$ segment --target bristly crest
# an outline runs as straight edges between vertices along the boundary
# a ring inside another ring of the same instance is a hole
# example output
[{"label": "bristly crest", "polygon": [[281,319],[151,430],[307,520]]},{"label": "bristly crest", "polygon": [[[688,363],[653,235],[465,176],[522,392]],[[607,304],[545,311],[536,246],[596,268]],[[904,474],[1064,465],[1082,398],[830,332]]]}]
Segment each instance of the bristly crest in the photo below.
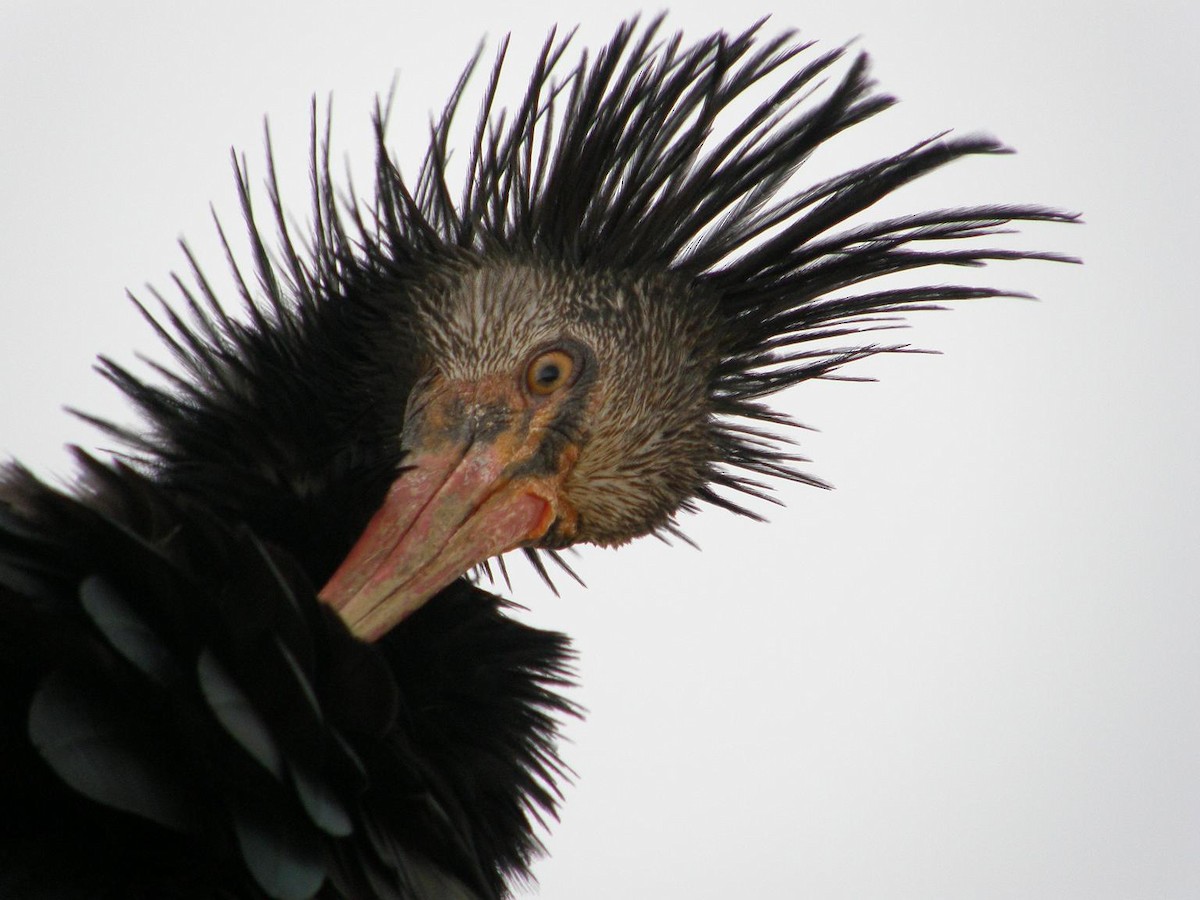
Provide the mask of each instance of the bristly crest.
[{"label": "bristly crest", "polygon": [[[272,165],[267,183],[281,248],[274,258],[254,222],[244,164],[237,170],[263,303],[229,257],[252,320],[248,327],[231,323],[196,268],[204,309],[184,290],[197,324],[191,327],[167,312],[180,341],[163,333],[199,383],[235,393],[246,349],[284,359],[328,303],[384,292],[397,298],[431,268],[465,256],[510,256],[579,271],[609,271],[627,277],[671,273],[697,302],[718,310],[722,347],[709,387],[721,451],[696,498],[754,515],[713,488],[727,488],[763,497],[762,475],[823,484],[794,467],[802,459],[784,450],[769,427],[791,422],[764,404],[766,396],[801,381],[830,376],[848,362],[904,347],[866,342],[860,334],[896,326],[898,316],[953,300],[1008,295],[997,289],[952,285],[861,289],[881,276],[940,265],[976,266],[992,260],[1065,258],[1052,254],[981,247],[971,240],[1001,233],[1012,221],[1068,221],[1075,217],[1038,206],[980,206],[932,211],[861,225],[855,217],[895,190],[956,158],[1009,152],[993,138],[940,136],[799,190],[790,180],[815,149],[894,102],[873,90],[865,54],[840,67],[841,48],[814,55],[789,32],[765,39],[760,22],[738,35],[714,34],[688,46],[680,35],[661,36],[662,17],[643,25],[631,20],[593,58],[584,53],[573,67],[563,61],[572,36],[549,35],[534,66],[523,100],[511,113],[497,105],[507,41],[502,44],[483,94],[461,190],[452,186],[450,152],[455,120],[479,55],[467,67],[433,129],[424,161],[414,181],[405,178],[385,147],[386,115],[377,109],[374,199],[367,206],[352,193],[342,204],[330,173],[328,135],[319,143],[313,118],[313,236],[299,251],[284,216]],[[173,427],[162,395],[108,362],[108,373],[169,437]],[[164,444],[123,434],[142,450],[161,460]],[[756,103],[747,113],[738,108],[748,97]]]},{"label": "bristly crest", "polygon": [[[945,244],[999,233],[1010,221],[1066,221],[1075,217],[1037,206],[981,206],[923,213],[835,230],[904,184],[962,156],[1009,152],[991,137],[934,138],[891,156],[795,192],[787,183],[812,152],[834,136],[893,104],[892,98],[873,92],[866,55],[859,55],[824,99],[812,98],[844,51],[836,48],[794,66],[812,45],[795,42],[791,32],[760,40],[761,21],[738,36],[714,35],[686,47],[680,34],[659,39],[660,17],[642,29],[632,20],[591,60],[586,54],[559,81],[555,78],[571,37],[547,39],[520,107],[511,115],[493,108],[507,45],[502,46],[485,92],[460,199],[448,181],[450,131],[473,64],[467,70],[433,130],[430,147],[413,192],[386,156],[379,118],[378,220],[386,226],[371,240],[384,260],[445,247],[526,255],[574,267],[634,273],[671,270],[689,281],[696,299],[715,297],[723,319],[723,360],[710,382],[713,411],[722,421],[723,454],[711,470],[711,482],[761,497],[764,486],[727,468],[821,485],[820,481],[793,468],[802,459],[779,450],[776,437],[735,423],[737,419],[792,424],[760,402],[766,395],[807,379],[827,376],[847,362],[900,347],[852,342],[856,334],[895,326],[896,316],[953,300],[1000,296],[1006,292],[986,288],[944,285],[848,293],[850,289],[883,275],[937,265],[979,265],[991,259],[1066,259],[1058,255]],[[757,87],[769,91],[746,115],[730,108]],[[699,497],[745,514],[749,512],[705,486]],[[768,90],[764,83],[775,74],[783,82]],[[851,347],[832,345],[846,337]]]}]

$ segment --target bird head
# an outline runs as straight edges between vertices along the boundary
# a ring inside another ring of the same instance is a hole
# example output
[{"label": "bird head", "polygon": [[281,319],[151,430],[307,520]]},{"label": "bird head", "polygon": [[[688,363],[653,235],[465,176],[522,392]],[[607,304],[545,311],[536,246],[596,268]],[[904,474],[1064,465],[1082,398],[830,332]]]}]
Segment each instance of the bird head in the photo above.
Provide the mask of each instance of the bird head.
[{"label": "bird head", "polygon": [[410,392],[402,436],[406,469],[323,594],[358,632],[371,637],[383,632],[440,588],[479,562],[519,547],[562,548],[579,542],[615,546],[669,525],[673,515],[707,482],[720,445],[709,391],[721,356],[716,305],[693,297],[685,282],[666,273],[638,277],[574,270],[542,260],[501,259],[462,261],[424,278],[410,304],[409,323],[422,374]]},{"label": "bird head", "polygon": [[[827,140],[893,102],[873,91],[863,56],[818,100],[823,76],[841,55],[838,49],[797,65],[807,48],[786,34],[758,44],[758,25],[737,36],[718,34],[687,47],[677,38],[658,41],[658,21],[643,29],[631,22],[593,59],[585,57],[560,82],[554,74],[567,44],[550,36],[520,106],[513,115],[492,110],[505,48],[492,74],[461,193],[447,183],[449,133],[466,75],[436,126],[426,161],[413,188],[388,159],[379,123],[379,234],[364,236],[368,264],[382,271],[418,374],[408,396],[401,438],[405,469],[322,593],[360,637],[377,638],[463,572],[515,547],[552,550],[578,543],[616,545],[649,533],[676,531],[672,517],[704,500],[749,515],[728,490],[763,496],[762,475],[818,484],[764,426],[788,422],[762,401],[779,388],[830,375],[847,362],[900,346],[853,341],[855,335],[894,325],[898,315],[949,300],[999,295],[994,289],[945,285],[854,290],[877,277],[935,265],[977,265],[987,260],[1046,255],[951,244],[998,232],[1009,221],[1071,218],[1037,206],[968,207],[861,224],[857,214],[918,176],[965,155],[1006,152],[990,137],[936,138],[799,191],[788,186],[803,161]],[[761,91],[758,105],[739,107],[752,91]]]},{"label": "bird head", "polygon": [[375,114],[376,164],[373,207],[340,192],[330,174],[328,145],[313,139],[313,231],[293,241],[271,166],[268,184],[281,249],[273,257],[254,219],[245,169],[236,167],[263,299],[254,299],[235,262],[234,272],[252,319],[244,326],[223,311],[197,268],[197,289],[208,306],[186,295],[197,325],[189,328],[168,308],[171,329],[155,323],[197,382],[176,379],[184,402],[108,363],[106,371],[151,417],[157,438],[109,429],[148,455],[176,486],[210,499],[235,480],[241,488],[227,510],[308,557],[314,578],[333,574],[320,594],[361,638],[377,639],[455,578],[516,547],[535,554],[581,543],[615,546],[645,534],[679,533],[673,517],[707,502],[750,516],[738,493],[762,497],[772,477],[818,485],[774,428],[791,421],[767,405],[773,393],[810,379],[836,377],[845,364],[906,346],[863,337],[900,326],[903,315],[958,300],[1004,295],[992,288],[907,278],[887,285],[876,281],[933,267],[977,266],[993,260],[1062,257],[980,244],[1016,221],[1064,221],[1075,217],[1040,206],[976,205],[870,220],[865,212],[912,181],[961,158],[1009,152],[992,137],[941,135],[811,184],[796,186],[806,160],[842,132],[892,105],[874,89],[863,54],[843,66],[841,49],[818,53],[789,33],[767,38],[759,26],[686,44],[681,36],[661,37],[660,21],[625,23],[597,54],[564,64],[569,39],[550,34],[513,111],[496,106],[506,46],[501,46],[476,122],[460,187],[449,175],[455,116],[476,58],[434,125],[424,163],[411,180],[389,156],[384,112]]}]

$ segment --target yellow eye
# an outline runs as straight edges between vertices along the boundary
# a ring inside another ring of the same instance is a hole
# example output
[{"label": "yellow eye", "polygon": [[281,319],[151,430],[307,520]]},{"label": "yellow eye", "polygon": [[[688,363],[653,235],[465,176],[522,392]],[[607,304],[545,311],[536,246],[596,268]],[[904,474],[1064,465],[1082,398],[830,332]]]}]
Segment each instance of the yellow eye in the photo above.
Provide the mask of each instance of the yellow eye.
[{"label": "yellow eye", "polygon": [[526,384],[531,393],[541,396],[547,396],[561,389],[571,382],[575,367],[575,362],[572,356],[561,350],[550,350],[540,354],[531,361],[526,373]]}]

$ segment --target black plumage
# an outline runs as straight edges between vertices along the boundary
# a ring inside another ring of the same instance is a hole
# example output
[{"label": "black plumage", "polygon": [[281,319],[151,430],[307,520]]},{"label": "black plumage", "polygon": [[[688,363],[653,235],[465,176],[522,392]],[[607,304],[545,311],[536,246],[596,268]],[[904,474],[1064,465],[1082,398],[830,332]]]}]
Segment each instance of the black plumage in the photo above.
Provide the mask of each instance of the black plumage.
[{"label": "black plumage", "polygon": [[[416,180],[407,181],[385,150],[385,115],[376,116],[378,156],[372,202],[337,200],[327,146],[314,125],[312,233],[297,238],[269,171],[270,230],[258,224],[244,163],[237,170],[254,264],[248,273],[232,262],[243,311],[223,306],[189,253],[192,283],[177,280],[183,299],[148,315],[177,362],[150,381],[107,359],[101,369],[143,412],[144,431],[98,423],[127,446],[123,462],[81,457],[78,483],[63,493],[12,466],[0,494],[0,738],[6,766],[0,777],[0,895],[88,897],[498,897],[523,876],[538,847],[534,821],[553,816],[564,769],[555,749],[556,720],[576,712],[566,697],[571,657],[566,638],[514,622],[499,599],[461,576],[496,552],[521,547],[536,562],[575,542],[616,544],[647,533],[675,532],[674,515],[703,501],[746,513],[736,493],[763,494],[763,476],[819,483],[767,429],[787,421],[764,404],[771,393],[895,347],[859,336],[894,324],[901,314],[1002,291],[949,284],[864,288],[877,277],[924,268],[1053,255],[979,246],[1012,222],[1071,218],[1038,206],[966,207],[861,224],[856,216],[906,183],[958,158],[1005,152],[993,139],[940,137],[801,190],[791,180],[813,149],[892,102],[872,89],[863,56],[822,89],[842,55],[751,30],[686,44],[654,24],[624,26],[602,51],[563,73],[568,41],[551,37],[535,65],[524,101],[506,116],[494,108],[500,62],[487,85],[461,191],[450,187],[451,128],[468,76],[453,91]],[[435,520],[416,572],[388,582],[369,537],[433,461],[502,451],[505,468],[444,535]],[[477,558],[458,558],[458,536],[495,497],[529,504],[517,532],[471,532]],[[736,104],[753,91],[758,105],[738,114]]]}]

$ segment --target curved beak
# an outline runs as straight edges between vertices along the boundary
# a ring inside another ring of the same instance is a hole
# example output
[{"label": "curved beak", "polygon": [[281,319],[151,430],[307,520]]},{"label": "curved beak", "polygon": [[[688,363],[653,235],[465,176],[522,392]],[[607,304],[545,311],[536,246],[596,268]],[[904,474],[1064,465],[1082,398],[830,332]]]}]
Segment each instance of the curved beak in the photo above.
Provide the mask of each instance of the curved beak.
[{"label": "curved beak", "polygon": [[487,559],[518,547],[531,545],[542,538],[562,513],[571,514],[560,496],[561,481],[575,455],[569,446],[553,472],[531,473],[527,420],[524,427],[511,427],[484,440],[458,430],[459,439],[448,439],[444,430],[436,440],[417,441],[417,448],[406,460],[406,469],[392,485],[384,501],[353,548],[321,592],[321,598],[335,608],[355,635],[375,641],[449,583]]}]

